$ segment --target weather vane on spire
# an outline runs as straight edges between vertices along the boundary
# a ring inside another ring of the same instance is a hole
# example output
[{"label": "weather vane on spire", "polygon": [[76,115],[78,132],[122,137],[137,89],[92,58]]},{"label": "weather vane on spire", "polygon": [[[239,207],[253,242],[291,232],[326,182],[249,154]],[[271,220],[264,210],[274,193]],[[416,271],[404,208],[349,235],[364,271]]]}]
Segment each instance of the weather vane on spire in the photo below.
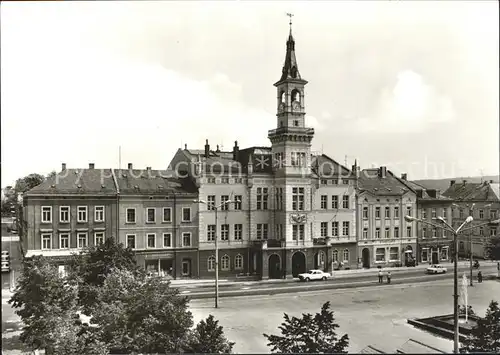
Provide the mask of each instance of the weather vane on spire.
[{"label": "weather vane on spire", "polygon": [[286,15],[290,18],[290,23],[289,21],[290,29],[291,31],[292,23],[292,17],[295,15],[291,13],[287,13]]}]

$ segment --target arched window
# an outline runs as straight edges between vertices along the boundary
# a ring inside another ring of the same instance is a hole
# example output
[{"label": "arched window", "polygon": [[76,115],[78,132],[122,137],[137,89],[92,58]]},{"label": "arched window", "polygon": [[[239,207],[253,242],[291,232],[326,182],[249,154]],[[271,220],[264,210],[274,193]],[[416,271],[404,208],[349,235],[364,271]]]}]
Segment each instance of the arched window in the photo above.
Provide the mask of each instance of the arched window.
[{"label": "arched window", "polygon": [[285,103],[285,93],[286,92],[282,91],[280,93],[280,101],[281,103]]},{"label": "arched window", "polygon": [[215,271],[215,262],[216,260],[214,256],[210,256],[208,259],[208,271]]},{"label": "arched window", "polygon": [[322,251],[321,250],[318,254],[318,264],[320,265],[324,265],[325,261],[325,253]]},{"label": "arched window", "polygon": [[235,269],[241,270],[242,268],[243,270],[243,256],[239,254],[235,257]]},{"label": "arched window", "polygon": [[221,270],[227,271],[228,270],[229,270],[230,261],[230,257],[228,255],[224,255],[221,259]]},{"label": "arched window", "polygon": [[349,260],[349,251],[348,249],[344,249],[343,254],[343,262],[348,262]]},{"label": "arched window", "polygon": [[295,89],[294,89],[291,94],[292,100],[292,102],[298,101],[296,102],[301,102],[301,95],[299,90]]},{"label": "arched window", "polygon": [[333,257],[333,262],[338,262],[338,250],[334,250],[333,252],[332,259]]}]

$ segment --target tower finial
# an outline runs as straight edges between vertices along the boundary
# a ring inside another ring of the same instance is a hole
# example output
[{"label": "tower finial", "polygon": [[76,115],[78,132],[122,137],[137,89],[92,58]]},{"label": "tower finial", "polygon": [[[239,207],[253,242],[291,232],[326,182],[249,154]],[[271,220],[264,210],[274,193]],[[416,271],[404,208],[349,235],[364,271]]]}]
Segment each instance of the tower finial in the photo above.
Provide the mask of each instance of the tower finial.
[{"label": "tower finial", "polygon": [[291,13],[287,13],[286,15],[290,18],[289,24],[290,28],[290,35],[292,31],[292,17],[295,15]]}]

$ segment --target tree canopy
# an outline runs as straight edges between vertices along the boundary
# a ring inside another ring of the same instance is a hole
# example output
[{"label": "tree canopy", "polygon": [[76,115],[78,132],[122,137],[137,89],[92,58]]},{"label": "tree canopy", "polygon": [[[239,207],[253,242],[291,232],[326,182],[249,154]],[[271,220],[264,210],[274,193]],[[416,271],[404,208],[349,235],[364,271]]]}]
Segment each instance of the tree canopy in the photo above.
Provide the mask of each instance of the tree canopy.
[{"label": "tree canopy", "polygon": [[472,329],[472,333],[465,340],[462,344],[460,351],[462,353],[500,353],[500,309],[497,301],[491,301],[484,318],[478,320],[477,326]]},{"label": "tree canopy", "polygon": [[235,343],[228,341],[224,334],[223,327],[218,324],[219,322],[211,315],[205,320],[201,320],[196,327],[191,333],[188,342],[183,350],[188,353],[208,353],[227,354],[231,353]]},{"label": "tree canopy", "polygon": [[485,251],[488,259],[495,260],[500,260],[500,236],[496,236],[494,237],[490,237],[487,245],[486,246]]},{"label": "tree canopy", "polygon": [[284,316],[284,321],[279,328],[282,335],[273,335],[263,334],[268,341],[268,345],[273,353],[347,353],[347,349],[349,344],[349,339],[347,333],[339,339],[336,333],[336,329],[340,326],[335,321],[333,314],[334,312],[330,310],[330,302],[325,302],[321,308],[321,311],[314,316],[308,313],[302,314],[302,318],[292,317],[285,313]]}]

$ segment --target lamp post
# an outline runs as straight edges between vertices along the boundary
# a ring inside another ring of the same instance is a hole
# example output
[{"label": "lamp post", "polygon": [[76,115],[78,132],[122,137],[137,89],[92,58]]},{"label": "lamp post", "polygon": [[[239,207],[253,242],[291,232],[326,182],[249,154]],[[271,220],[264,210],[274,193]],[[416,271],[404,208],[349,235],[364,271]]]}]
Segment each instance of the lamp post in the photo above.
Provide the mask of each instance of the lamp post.
[{"label": "lamp post", "polygon": [[[218,210],[222,207],[231,203],[233,203],[233,201],[229,200],[222,202],[220,205],[216,206],[203,200],[194,200],[195,203],[201,203],[214,210],[215,210],[215,308],[218,308],[219,290],[219,277],[218,273],[219,269],[218,264],[219,264],[218,241]],[[234,201],[235,202],[239,201]]]},{"label": "lamp post", "polygon": [[459,294],[458,293],[458,234],[461,232],[465,232],[484,225],[500,223],[500,220],[497,220],[481,224],[468,228],[462,229],[465,225],[470,223],[474,220],[472,216],[468,216],[462,224],[455,230],[443,217],[434,218],[443,224],[440,225],[410,216],[405,216],[405,220],[408,222],[418,222],[442,229],[446,229],[452,232],[454,237],[454,247],[455,251],[454,256],[454,317],[454,353],[459,354],[459,338],[458,303]]}]

